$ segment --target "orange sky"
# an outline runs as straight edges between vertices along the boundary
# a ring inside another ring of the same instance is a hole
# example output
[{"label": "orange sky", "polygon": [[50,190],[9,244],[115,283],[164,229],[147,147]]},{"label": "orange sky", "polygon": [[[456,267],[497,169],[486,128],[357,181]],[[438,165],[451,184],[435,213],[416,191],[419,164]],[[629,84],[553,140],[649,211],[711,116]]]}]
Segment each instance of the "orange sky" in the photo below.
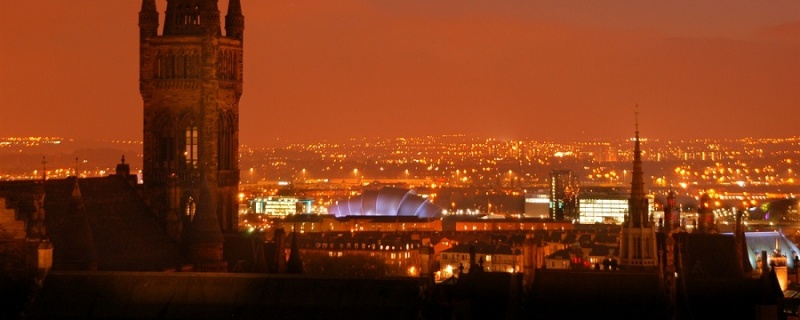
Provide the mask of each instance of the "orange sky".
[{"label": "orange sky", "polygon": [[[462,133],[508,138],[557,139],[620,138],[632,135],[634,104],[639,103],[642,136],[661,138],[780,137],[797,135],[800,117],[800,2],[795,0],[756,1],[730,0],[648,2],[639,0],[565,1],[504,0],[490,1],[465,0],[287,1],[242,0],[245,18],[245,91],[240,104],[240,142],[255,145],[343,139],[365,135],[390,137]],[[91,1],[15,0],[0,3],[0,136],[53,135],[78,138],[142,139],[142,102],[138,92],[138,0]],[[166,1],[157,1],[163,17]],[[227,0],[219,1],[224,16]]]}]

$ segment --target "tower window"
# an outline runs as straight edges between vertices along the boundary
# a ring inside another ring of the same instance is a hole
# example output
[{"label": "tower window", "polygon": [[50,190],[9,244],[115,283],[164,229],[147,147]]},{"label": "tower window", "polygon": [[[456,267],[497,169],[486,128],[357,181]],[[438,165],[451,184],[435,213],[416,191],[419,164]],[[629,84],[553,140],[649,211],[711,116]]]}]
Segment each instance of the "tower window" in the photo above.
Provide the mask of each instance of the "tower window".
[{"label": "tower window", "polygon": [[197,168],[198,156],[198,130],[196,126],[190,126],[186,131],[186,136],[185,153],[184,153],[186,160],[187,168]]}]

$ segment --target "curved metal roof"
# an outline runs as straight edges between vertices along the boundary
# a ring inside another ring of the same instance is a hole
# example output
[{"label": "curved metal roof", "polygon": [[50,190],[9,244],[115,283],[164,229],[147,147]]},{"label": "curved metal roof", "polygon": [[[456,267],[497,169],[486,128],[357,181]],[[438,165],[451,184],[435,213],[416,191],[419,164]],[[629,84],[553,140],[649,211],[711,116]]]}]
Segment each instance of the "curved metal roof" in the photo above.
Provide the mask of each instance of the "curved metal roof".
[{"label": "curved metal roof", "polygon": [[379,190],[367,190],[360,196],[345,200],[329,207],[328,212],[336,217],[357,216],[414,216],[422,218],[436,218],[441,217],[441,208],[433,204],[429,200],[418,195],[412,190],[408,189],[394,188],[384,188]]}]

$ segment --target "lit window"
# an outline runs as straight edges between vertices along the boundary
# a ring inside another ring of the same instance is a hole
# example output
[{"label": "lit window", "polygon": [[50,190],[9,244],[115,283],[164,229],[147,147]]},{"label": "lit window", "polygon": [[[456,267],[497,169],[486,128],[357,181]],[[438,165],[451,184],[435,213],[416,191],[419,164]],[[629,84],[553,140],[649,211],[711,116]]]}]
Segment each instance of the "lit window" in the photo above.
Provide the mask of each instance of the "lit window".
[{"label": "lit window", "polygon": [[198,130],[196,126],[190,126],[186,131],[186,147],[185,151],[186,163],[188,168],[196,168],[198,160]]},{"label": "lit window", "polygon": [[192,197],[187,198],[186,209],[186,214],[188,217],[190,221],[192,221],[195,214],[196,208],[196,204]]}]

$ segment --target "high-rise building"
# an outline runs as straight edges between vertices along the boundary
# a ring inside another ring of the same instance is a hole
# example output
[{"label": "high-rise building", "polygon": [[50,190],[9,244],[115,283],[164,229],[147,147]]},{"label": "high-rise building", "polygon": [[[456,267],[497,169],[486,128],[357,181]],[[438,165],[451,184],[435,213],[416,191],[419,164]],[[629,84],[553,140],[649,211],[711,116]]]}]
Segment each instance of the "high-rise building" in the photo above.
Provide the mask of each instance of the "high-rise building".
[{"label": "high-rise building", "polygon": [[237,230],[239,169],[238,164],[238,142],[239,102],[243,86],[243,41],[244,19],[239,0],[230,0],[225,21],[225,34],[221,31],[220,14],[216,0],[167,0],[163,31],[159,35],[159,14],[154,0],[143,0],[139,17],[140,39],[140,90],[143,100],[144,121],[143,172],[146,199],[165,224],[171,237],[181,239],[183,230],[190,226],[200,203],[201,185],[207,183],[217,222],[223,233]]},{"label": "high-rise building", "polygon": [[656,246],[655,227],[649,216],[648,203],[644,188],[640,143],[638,125],[638,114],[637,116],[634,155],[631,188],[631,193],[628,204],[628,213],[622,226],[620,241],[620,265],[627,268],[642,268],[649,269],[657,267],[658,259],[656,252]]},{"label": "high-rise building", "polygon": [[552,170],[550,176],[550,217],[558,221],[576,221],[578,218],[577,214],[578,194],[578,185],[577,178],[571,170]]}]

